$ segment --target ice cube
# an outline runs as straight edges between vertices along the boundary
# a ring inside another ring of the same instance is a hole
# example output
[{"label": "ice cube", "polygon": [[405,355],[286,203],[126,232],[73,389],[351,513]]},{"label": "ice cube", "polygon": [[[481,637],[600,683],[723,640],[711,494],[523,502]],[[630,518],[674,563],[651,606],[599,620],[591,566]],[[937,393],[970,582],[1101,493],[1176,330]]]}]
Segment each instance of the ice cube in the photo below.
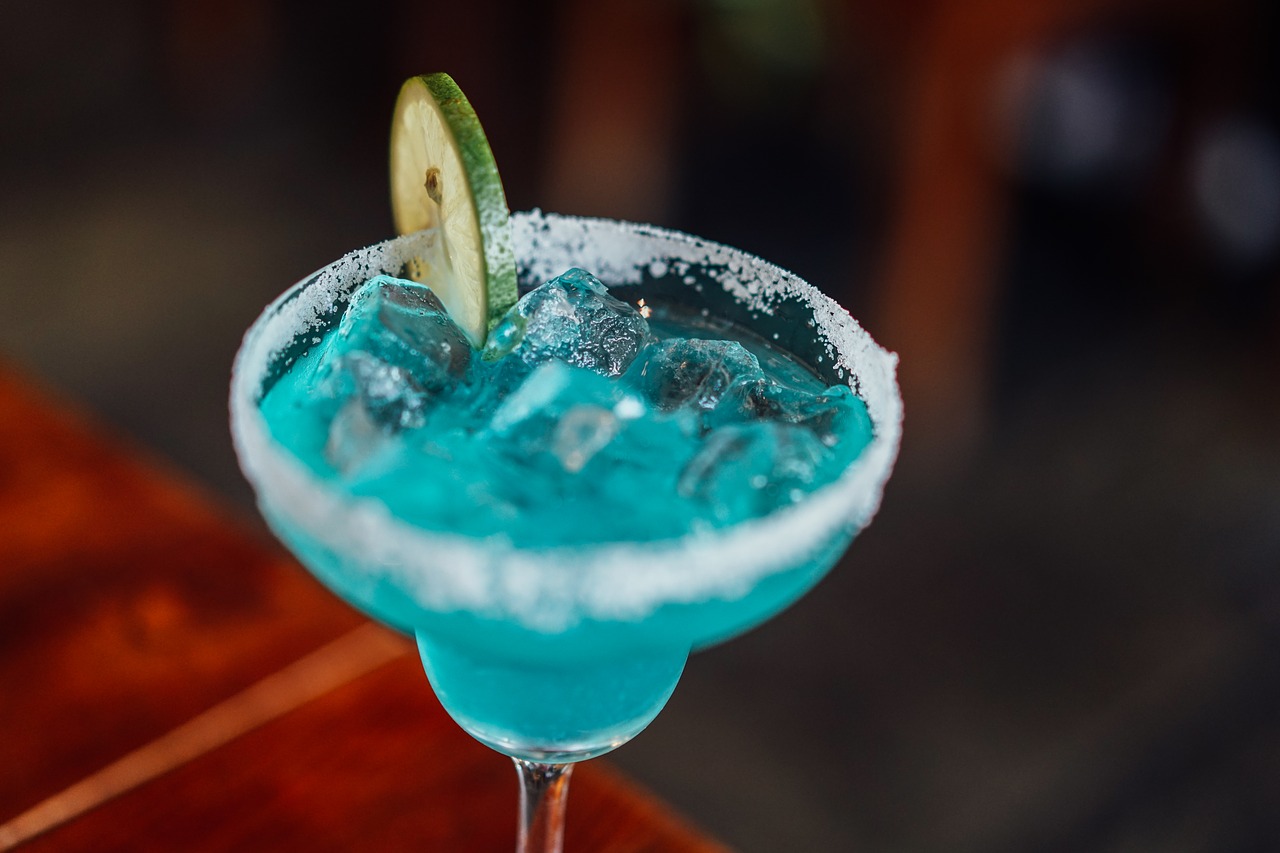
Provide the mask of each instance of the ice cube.
[{"label": "ice cube", "polygon": [[374,423],[390,431],[419,428],[425,423],[430,396],[408,370],[381,360],[363,351],[352,351],[337,357],[333,363],[333,372],[329,387],[340,389],[335,396],[351,396],[358,400]]},{"label": "ice cube", "polygon": [[740,343],[731,341],[673,338],[655,343],[646,348],[632,366],[628,378],[635,383],[659,410],[668,412],[686,406],[705,411],[714,409],[728,389],[736,383],[764,379],[758,359]]},{"label": "ice cube", "polygon": [[711,517],[719,523],[732,523],[763,514],[796,501],[831,478],[830,451],[807,429],[787,424],[758,422],[725,426],[709,433],[699,452],[683,469],[677,483],[677,491],[681,496],[702,503]]},{"label": "ice cube", "polygon": [[594,405],[576,405],[567,410],[557,423],[552,435],[551,450],[567,472],[578,473],[601,450],[612,440],[619,430],[619,418],[609,409]]},{"label": "ice cube", "polygon": [[557,403],[560,397],[569,391],[575,371],[560,362],[548,362],[535,369],[516,389],[504,398],[492,415],[489,427],[498,434],[505,434],[515,427],[537,416],[544,415],[555,417],[558,413]]},{"label": "ice cube", "polygon": [[572,269],[532,291],[519,300],[491,333],[483,354],[485,361],[514,360],[526,368],[551,360],[557,360],[607,376],[618,376],[625,372],[650,337],[647,321],[634,307],[613,297],[596,277],[580,269]]},{"label": "ice cube", "polygon": [[610,411],[626,398],[625,390],[620,384],[583,368],[574,367],[559,361],[549,361],[537,366],[514,391],[505,397],[490,418],[489,428],[494,435],[506,436],[541,450],[550,449],[550,437],[557,423],[574,407],[591,406]]},{"label": "ice cube", "polygon": [[713,427],[742,422],[767,421],[797,425],[806,428],[826,446],[847,445],[858,450],[871,440],[872,429],[865,405],[846,385],[832,386],[817,394],[788,387],[765,379],[740,383],[728,389],[720,405],[707,418],[708,425]]},{"label": "ice cube", "polygon": [[474,353],[464,334],[452,321],[436,296],[423,285],[378,275],[355,292],[324,355],[320,369],[321,390],[336,398],[359,397],[368,415],[377,425],[392,431],[421,427],[433,400],[465,383]]},{"label": "ice cube", "polygon": [[580,472],[618,437],[628,423],[644,413],[644,404],[618,383],[585,369],[570,366],[560,361],[549,361],[538,366],[515,391],[505,398],[490,420],[488,438],[494,446],[533,476]]},{"label": "ice cube", "polygon": [[332,347],[332,353],[336,358],[353,351],[360,351],[405,372],[427,393],[435,393],[455,385],[466,373],[472,359],[473,351],[465,335],[449,316],[437,297],[424,285],[387,276],[378,276],[371,279],[354,294],[340,323]]},{"label": "ice cube", "polygon": [[351,476],[384,449],[392,436],[404,430],[418,429],[425,423],[430,399],[417,382],[406,370],[382,361],[363,351],[353,351],[334,358],[328,389],[334,397],[345,400],[329,424],[325,455],[330,464],[344,476]]},{"label": "ice cube", "polygon": [[359,398],[352,398],[338,412],[330,423],[324,452],[327,460],[337,471],[345,476],[351,476],[373,457],[386,447],[390,440],[389,433],[370,415],[369,411]]}]

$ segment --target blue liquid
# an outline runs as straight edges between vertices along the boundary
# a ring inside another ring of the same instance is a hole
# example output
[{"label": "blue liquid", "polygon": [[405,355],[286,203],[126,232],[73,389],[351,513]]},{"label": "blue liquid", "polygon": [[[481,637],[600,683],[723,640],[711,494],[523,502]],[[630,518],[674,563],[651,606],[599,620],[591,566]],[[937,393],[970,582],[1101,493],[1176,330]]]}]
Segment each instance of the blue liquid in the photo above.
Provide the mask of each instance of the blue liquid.
[{"label": "blue liquid", "polygon": [[459,724],[478,739],[497,750],[529,759],[551,762],[585,759],[609,750],[629,740],[651,722],[669,698],[681,674],[688,652],[683,650],[630,655],[567,667],[560,661],[534,663],[474,652],[420,629],[417,638],[425,670],[439,699]]},{"label": "blue liquid", "polygon": [[[827,388],[803,366],[745,332],[681,312],[660,313],[648,323],[631,307],[606,301],[591,280],[569,278],[564,293],[588,303],[593,323],[620,330],[614,340],[572,340],[581,327],[538,327],[536,290],[495,331],[484,354],[458,350],[450,325],[419,293],[395,283],[381,285],[394,299],[359,303],[277,382],[260,404],[274,437],[336,490],[380,499],[397,518],[424,530],[481,538],[498,535],[524,549],[677,539],[694,531],[730,526],[790,505],[839,476],[872,436],[864,405],[843,386]],[[429,610],[386,572],[371,572],[362,555],[331,551],[271,506],[262,507],[269,522],[314,574],[344,598],[377,618],[417,636],[427,674],[444,707],[473,736],[502,752],[535,760],[577,761],[614,748],[644,728],[670,697],[690,651],[731,637],[773,615],[811,587],[838,558],[856,531],[853,524],[735,598],[665,604],[641,619],[584,619],[551,633],[478,612]],[[414,324],[423,319],[439,334],[427,341]]]}]

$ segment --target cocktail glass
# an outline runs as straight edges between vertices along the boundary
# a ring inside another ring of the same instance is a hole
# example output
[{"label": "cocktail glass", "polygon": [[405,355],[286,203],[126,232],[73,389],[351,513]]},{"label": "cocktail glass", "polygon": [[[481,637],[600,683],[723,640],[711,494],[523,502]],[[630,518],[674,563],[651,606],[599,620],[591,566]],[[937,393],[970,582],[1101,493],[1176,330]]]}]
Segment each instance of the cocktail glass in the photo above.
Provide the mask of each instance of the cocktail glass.
[{"label": "cocktail glass", "polygon": [[[424,236],[410,234],[351,254],[298,283],[271,304],[249,330],[236,360],[231,389],[232,429],[239,459],[268,523],[314,575],[353,605],[379,620],[416,636],[427,676],[445,709],[473,737],[514,759],[522,782],[518,851],[560,850],[568,779],[573,763],[610,751],[639,733],[665,705],[691,652],[737,635],[780,611],[819,581],[874,513],[897,453],[903,412],[895,378],[896,357],[881,349],[838,304],[789,273],[744,252],[668,230],[620,222],[546,215],[535,211],[512,217],[521,287],[531,287],[575,266],[594,271],[621,299],[679,306],[733,322],[794,355],[830,384],[847,383],[866,403],[875,434],[870,444],[837,480],[793,505],[755,520],[668,540],[525,549],[500,538],[475,539],[410,527],[374,498],[350,496],[322,480],[273,440],[258,403],[292,362],[338,321],[352,291],[374,274],[401,274]],[[661,501],[664,495],[637,494],[635,501]]]}]

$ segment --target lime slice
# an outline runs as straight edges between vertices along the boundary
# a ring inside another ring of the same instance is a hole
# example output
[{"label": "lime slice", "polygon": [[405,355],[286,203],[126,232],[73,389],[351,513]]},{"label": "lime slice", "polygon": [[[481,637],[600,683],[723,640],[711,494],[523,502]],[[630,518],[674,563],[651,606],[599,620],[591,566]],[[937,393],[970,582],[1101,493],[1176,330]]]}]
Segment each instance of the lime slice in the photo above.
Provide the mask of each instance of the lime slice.
[{"label": "lime slice", "polygon": [[390,153],[391,196],[395,226],[400,235],[434,229],[419,256],[409,264],[408,276],[432,288],[452,317],[477,346],[483,345],[489,329],[518,298],[507,203],[493,155],[476,114],[456,83],[444,72],[409,78],[401,88],[394,111]]}]

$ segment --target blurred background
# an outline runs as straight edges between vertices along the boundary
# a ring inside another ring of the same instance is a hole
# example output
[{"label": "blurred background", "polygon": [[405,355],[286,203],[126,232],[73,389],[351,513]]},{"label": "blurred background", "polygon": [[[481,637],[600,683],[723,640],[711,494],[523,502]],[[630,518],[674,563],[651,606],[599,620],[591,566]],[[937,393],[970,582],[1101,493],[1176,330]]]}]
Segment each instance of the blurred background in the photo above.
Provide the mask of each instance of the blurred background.
[{"label": "blurred background", "polygon": [[513,206],[656,222],[741,247],[788,267],[838,299],[901,359],[907,435],[879,517],[828,579],[793,609],[742,639],[694,658],[667,711],[614,761],[741,851],[1255,851],[1280,849],[1280,152],[1280,12],[1262,0],[912,0],[539,0],[525,3],[368,0],[341,14],[291,0],[48,0],[0,7],[0,361],[53,388],[257,520],[228,441],[224,393],[239,336],[269,299],[316,267],[392,233],[385,176],[389,115],[400,80],[415,72],[449,70],[482,116]]}]

